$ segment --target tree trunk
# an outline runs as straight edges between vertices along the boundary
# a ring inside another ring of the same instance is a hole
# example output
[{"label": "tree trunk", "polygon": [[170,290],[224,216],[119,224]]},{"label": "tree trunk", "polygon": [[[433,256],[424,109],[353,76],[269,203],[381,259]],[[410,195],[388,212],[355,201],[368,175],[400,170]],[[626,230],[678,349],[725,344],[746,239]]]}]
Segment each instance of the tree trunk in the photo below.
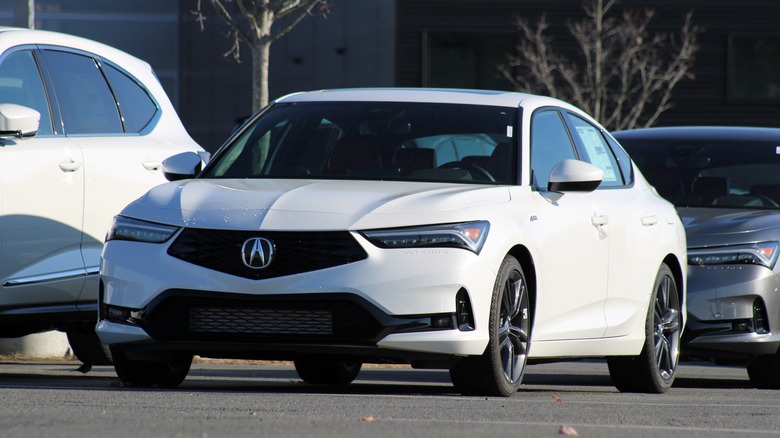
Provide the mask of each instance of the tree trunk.
[{"label": "tree trunk", "polygon": [[270,42],[265,40],[252,48],[252,113],[256,112],[265,107],[269,101],[268,76],[270,52]]}]

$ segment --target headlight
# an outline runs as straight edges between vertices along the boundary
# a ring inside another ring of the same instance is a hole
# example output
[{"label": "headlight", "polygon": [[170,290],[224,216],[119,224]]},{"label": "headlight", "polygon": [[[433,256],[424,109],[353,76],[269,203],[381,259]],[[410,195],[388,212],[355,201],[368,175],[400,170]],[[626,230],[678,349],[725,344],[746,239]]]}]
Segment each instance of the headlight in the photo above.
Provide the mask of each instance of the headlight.
[{"label": "headlight", "polygon": [[179,228],[173,226],[139,220],[121,216],[116,216],[106,237],[106,241],[115,240],[123,240],[154,243],[162,243],[169,239]]},{"label": "headlight", "polygon": [[461,248],[479,254],[486,239],[490,224],[486,221],[476,221],[474,222],[390,229],[364,231],[360,233],[373,244],[381,248],[406,248],[439,247]]},{"label": "headlight", "polygon": [[761,242],[753,244],[739,245],[702,249],[688,250],[688,265],[707,265],[748,264],[762,265],[772,270],[778,257],[778,246],[780,246],[780,242],[773,241],[771,242]]}]

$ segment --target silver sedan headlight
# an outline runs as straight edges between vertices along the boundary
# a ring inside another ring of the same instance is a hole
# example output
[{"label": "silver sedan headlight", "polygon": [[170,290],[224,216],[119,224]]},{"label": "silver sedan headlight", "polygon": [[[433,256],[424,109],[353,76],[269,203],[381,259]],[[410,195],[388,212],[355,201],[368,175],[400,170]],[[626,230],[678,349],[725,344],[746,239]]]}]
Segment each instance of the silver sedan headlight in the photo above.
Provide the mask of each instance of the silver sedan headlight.
[{"label": "silver sedan headlight", "polygon": [[780,242],[773,241],[750,244],[727,246],[710,248],[694,249],[688,251],[688,261],[689,265],[716,265],[739,264],[752,264],[764,266],[772,270],[778,258],[778,249]]}]

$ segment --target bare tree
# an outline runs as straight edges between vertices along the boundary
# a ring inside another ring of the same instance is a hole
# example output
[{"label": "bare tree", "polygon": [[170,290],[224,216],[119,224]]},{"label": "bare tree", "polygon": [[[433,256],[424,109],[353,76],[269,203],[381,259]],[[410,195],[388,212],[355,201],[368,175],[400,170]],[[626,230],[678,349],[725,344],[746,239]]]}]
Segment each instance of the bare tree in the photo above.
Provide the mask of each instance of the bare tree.
[{"label": "bare tree", "polygon": [[671,97],[672,91],[681,80],[695,78],[691,70],[698,49],[697,36],[701,29],[692,24],[692,11],[686,15],[678,36],[668,33],[649,33],[648,27],[655,13],[649,9],[639,12],[625,10],[619,18],[607,14],[619,0],[585,0],[583,7],[587,18],[579,22],[568,23],[568,28],[576,41],[579,55],[578,59],[569,59],[554,49],[553,40],[545,33],[549,26],[546,16],[542,15],[535,27],[519,16],[516,23],[520,36],[516,54],[508,57],[508,63],[498,68],[516,90],[550,95],[573,103],[591,114],[609,129],[625,129],[652,126],[661,114],[672,106]]},{"label": "bare tree", "polygon": [[[240,63],[240,43],[244,43],[249,47],[252,61],[252,112],[256,111],[267,105],[269,99],[268,84],[268,75],[271,44],[294,28],[301,20],[310,15],[318,14],[323,16],[329,13],[329,0],[207,0],[216,12],[229,27],[228,39],[232,42],[230,49],[224,53],[224,57],[232,57]],[[196,9],[192,12],[203,31],[206,17],[203,13],[201,0],[197,0]],[[273,26],[278,21],[279,25]]]},{"label": "bare tree", "polygon": [[35,0],[15,0],[15,7],[14,11],[15,15],[14,25],[18,27],[22,27],[31,29],[35,29]]}]

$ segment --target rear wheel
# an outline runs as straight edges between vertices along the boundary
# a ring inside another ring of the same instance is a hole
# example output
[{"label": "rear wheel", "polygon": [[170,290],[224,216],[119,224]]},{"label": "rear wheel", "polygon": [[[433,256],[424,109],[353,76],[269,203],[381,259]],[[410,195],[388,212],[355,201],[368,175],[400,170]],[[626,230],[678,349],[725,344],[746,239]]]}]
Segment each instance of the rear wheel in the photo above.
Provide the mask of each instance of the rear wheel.
[{"label": "rear wheel", "polygon": [[452,381],[457,390],[465,395],[510,396],[516,392],[520,386],[527,361],[531,328],[529,298],[525,278],[522,267],[514,257],[508,255],[503,262],[494,286],[489,327],[490,335],[488,346],[482,356],[466,357],[456,364],[450,371]]},{"label": "rear wheel", "polygon": [[135,360],[128,357],[122,350],[115,347],[110,347],[116,372],[120,380],[127,386],[146,387],[158,386],[168,388],[176,387],[185,379],[188,373],[193,359],[193,355],[184,353],[171,353],[167,359],[159,361]]},{"label": "rear wheel", "polygon": [[747,366],[747,371],[750,381],[756,388],[763,389],[780,389],[780,364],[780,353],[769,355],[763,355],[757,358]]},{"label": "rear wheel", "polygon": [[74,355],[85,365],[112,365],[111,355],[107,345],[101,343],[94,329],[88,328],[83,330],[72,330],[66,332],[69,343]]},{"label": "rear wheel", "polygon": [[645,343],[639,356],[628,358],[616,357],[608,359],[609,372],[614,385],[622,392],[664,393],[672,386],[679,357],[681,329],[680,301],[676,282],[668,266],[663,263],[657,275],[646,319]]},{"label": "rear wheel", "polygon": [[362,366],[362,362],[323,361],[311,360],[294,360],[295,368],[300,378],[306,383],[313,384],[346,385],[350,383],[356,378],[360,371]]}]

